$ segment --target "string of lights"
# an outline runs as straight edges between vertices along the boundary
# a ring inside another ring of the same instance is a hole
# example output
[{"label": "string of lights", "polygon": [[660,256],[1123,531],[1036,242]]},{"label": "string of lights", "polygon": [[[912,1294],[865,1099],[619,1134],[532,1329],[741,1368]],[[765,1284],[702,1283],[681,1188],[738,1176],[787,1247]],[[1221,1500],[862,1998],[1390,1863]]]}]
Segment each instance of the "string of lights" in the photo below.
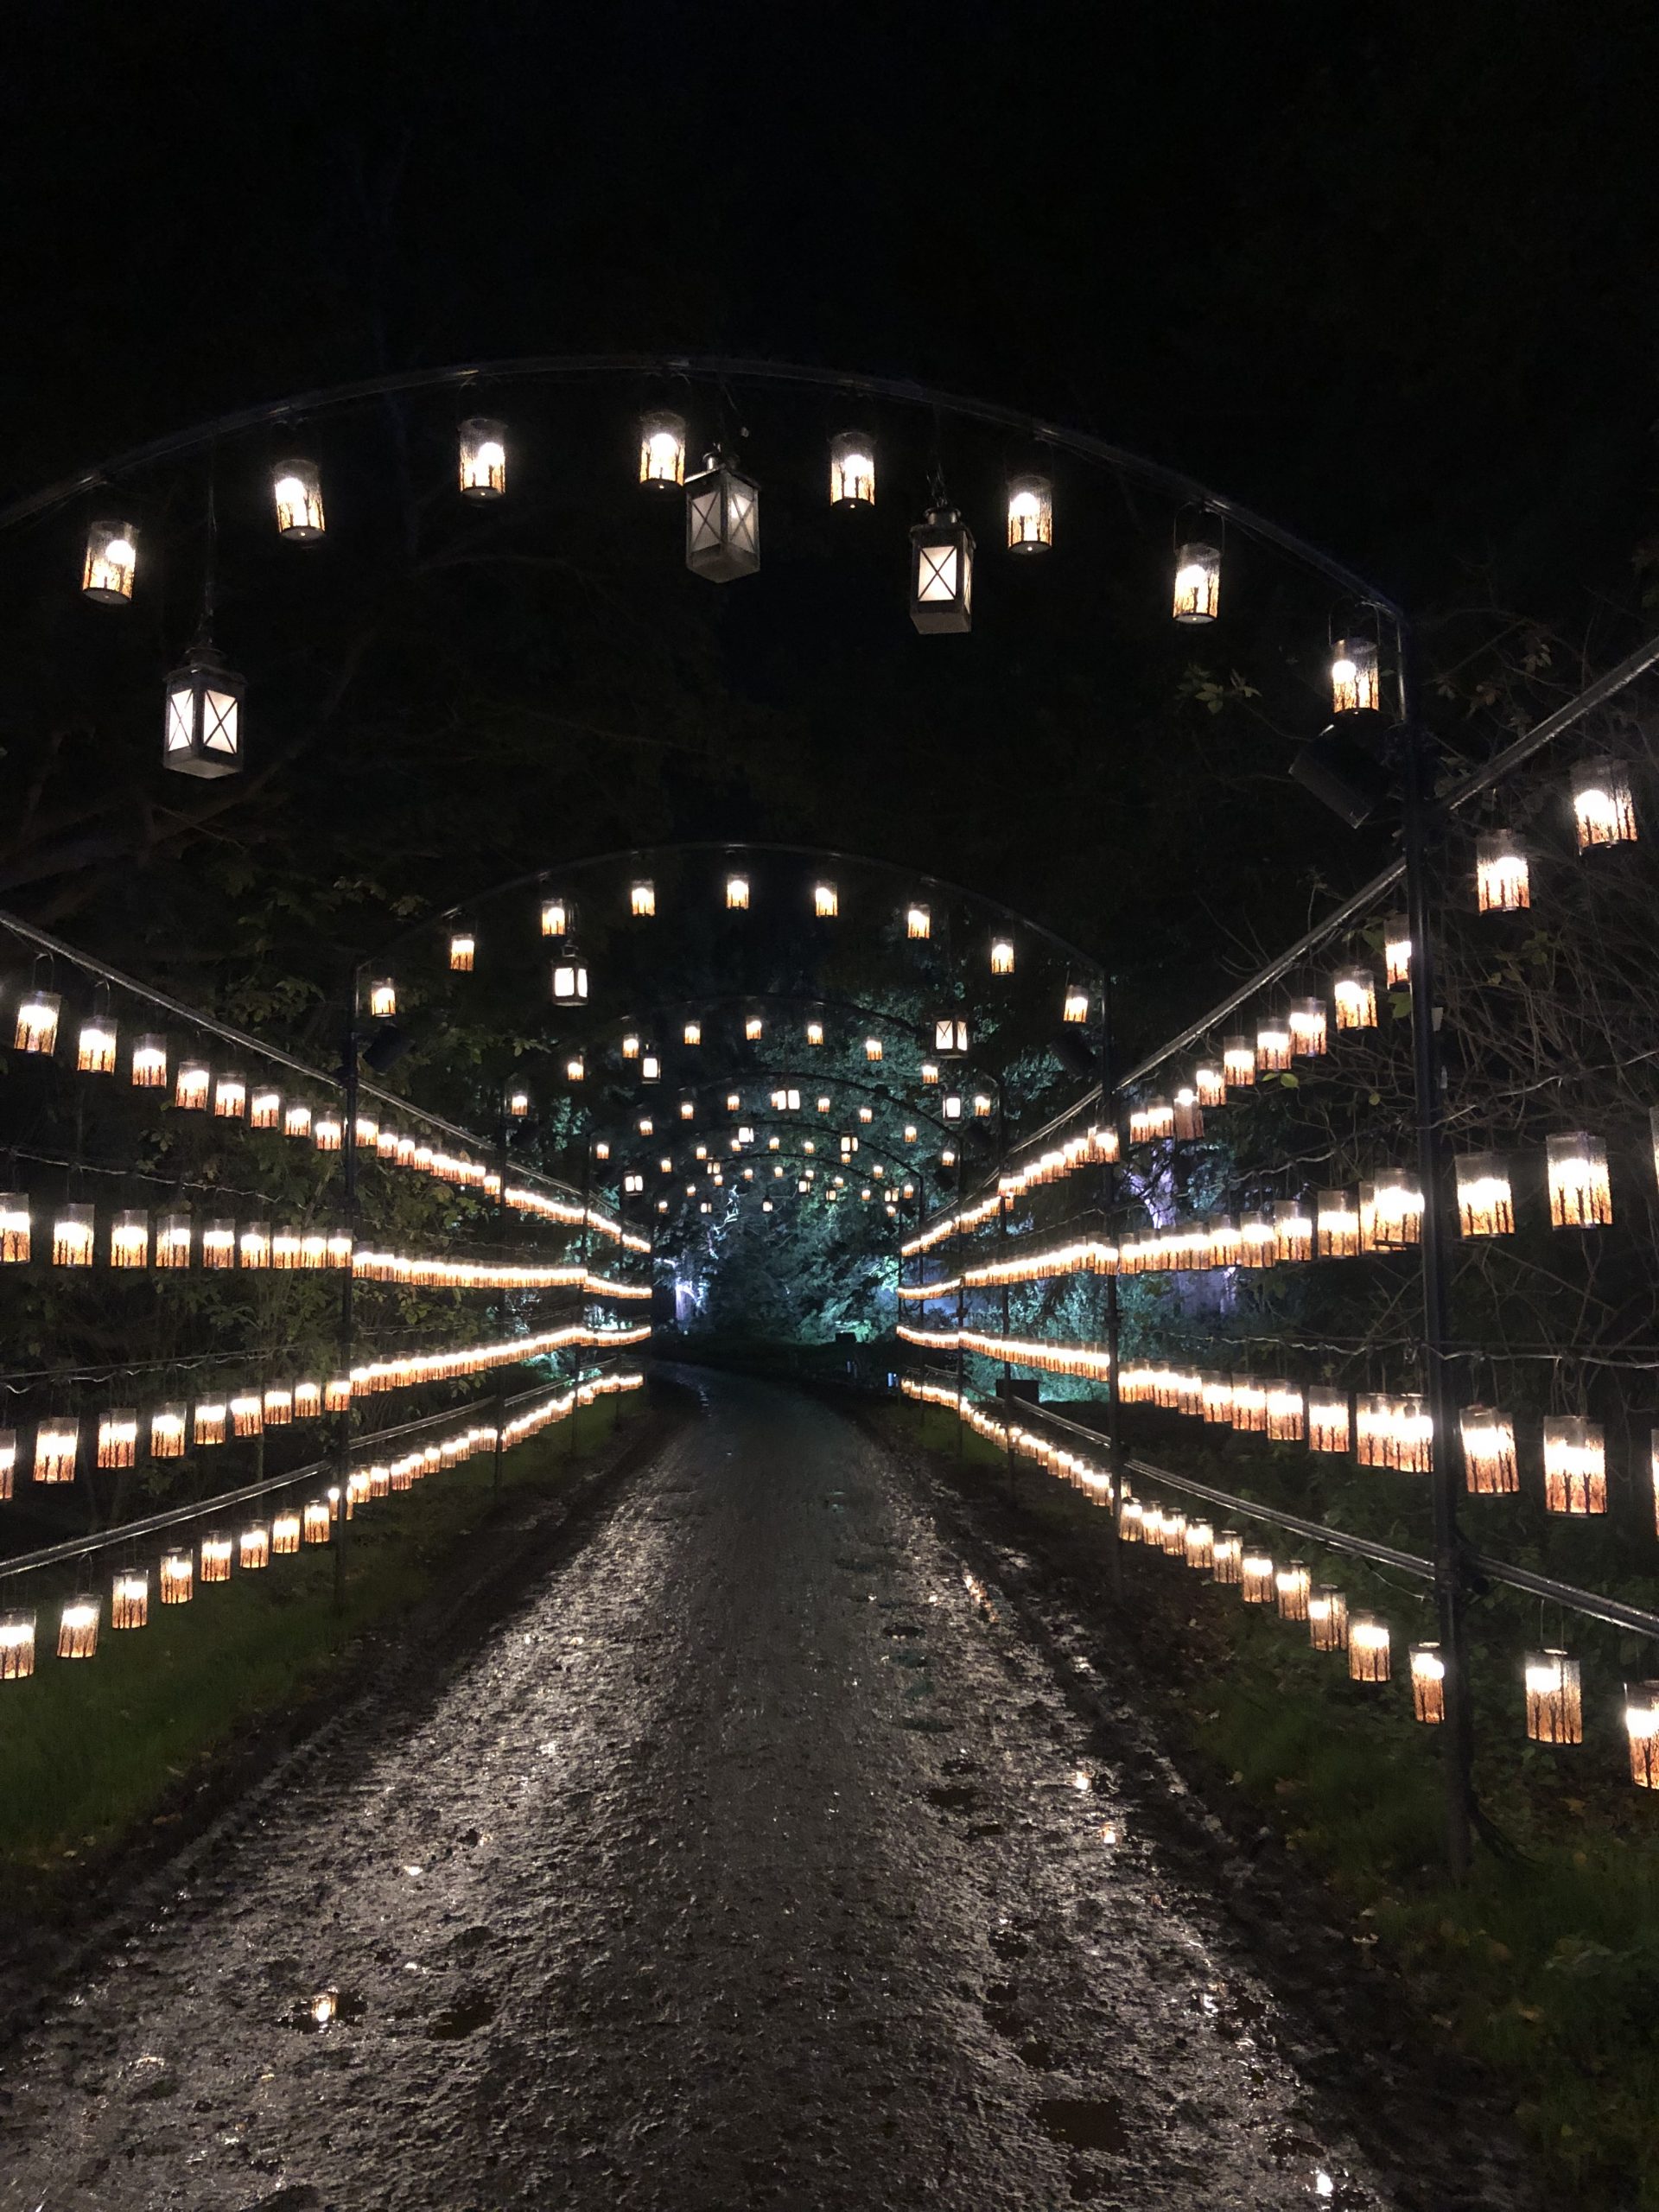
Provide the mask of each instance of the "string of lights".
[{"label": "string of lights", "polygon": [[997,1336],[966,1329],[925,1330],[899,1323],[894,1332],[900,1340],[920,1348],[947,1351],[963,1350],[1011,1364],[1036,1368],[1050,1373],[1103,1380],[1110,1374],[1110,1354],[1104,1348]]}]

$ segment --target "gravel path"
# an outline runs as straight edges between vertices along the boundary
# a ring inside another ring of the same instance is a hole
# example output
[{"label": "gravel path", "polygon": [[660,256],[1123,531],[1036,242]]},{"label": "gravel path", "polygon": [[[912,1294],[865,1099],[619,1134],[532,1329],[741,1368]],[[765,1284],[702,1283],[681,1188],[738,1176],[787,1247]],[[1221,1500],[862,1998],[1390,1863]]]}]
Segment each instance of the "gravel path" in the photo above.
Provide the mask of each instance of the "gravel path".
[{"label": "gravel path", "polygon": [[550,2208],[893,2207],[1351,2208],[1394,2204],[1280,2050],[1266,1994],[1136,1832],[1135,1815],[1043,1660],[989,1591],[953,1557],[886,1456],[834,1410],[757,1382],[703,1381],[704,1412],[620,1489],[588,1544],[461,1662],[366,1708],[118,1958],[62,2000],[0,2070],[0,2207],[241,2212],[249,2208],[548,2212]]}]

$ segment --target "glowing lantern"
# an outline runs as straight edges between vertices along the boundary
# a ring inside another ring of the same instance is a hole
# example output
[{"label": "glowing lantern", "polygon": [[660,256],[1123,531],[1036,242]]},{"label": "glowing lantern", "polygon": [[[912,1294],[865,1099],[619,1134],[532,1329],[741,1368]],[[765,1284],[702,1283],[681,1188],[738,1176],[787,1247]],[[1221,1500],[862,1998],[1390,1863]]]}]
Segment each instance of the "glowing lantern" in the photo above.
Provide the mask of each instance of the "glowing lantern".
[{"label": "glowing lantern", "polygon": [[1361,968],[1339,973],[1332,981],[1337,1028],[1340,1031],[1375,1028],[1378,1024],[1375,980],[1370,972]]},{"label": "glowing lantern", "polygon": [[174,1103],[180,1109],[188,1111],[207,1111],[209,1104],[212,1084],[212,1071],[204,1064],[194,1060],[180,1063],[175,1077]]},{"label": "glowing lantern", "polygon": [[1324,1054],[1327,1049],[1325,1007],[1322,998],[1306,997],[1293,1001],[1288,1012],[1287,1021],[1293,1052],[1299,1057],[1317,1057]]},{"label": "glowing lantern", "polygon": [[127,1210],[118,1213],[111,1223],[110,1247],[110,1265],[118,1268],[143,1268],[148,1263],[149,1246],[149,1220],[147,1212],[141,1210]]},{"label": "glowing lantern", "polygon": [[1175,1138],[1183,1141],[1195,1141],[1203,1138],[1204,1127],[1196,1090],[1188,1084],[1176,1088],[1171,1115],[1172,1133]]},{"label": "glowing lantern", "polygon": [[283,1135],[291,1139],[308,1140],[312,1136],[313,1114],[310,1105],[299,1102],[290,1102],[284,1109],[282,1124]]},{"label": "glowing lantern", "polygon": [[1486,1407],[1471,1404],[1461,1411],[1459,1427],[1468,1491],[1478,1495],[1509,1495],[1519,1489],[1517,1458],[1513,1417]]},{"label": "glowing lantern", "polygon": [[1224,1529],[1216,1535],[1214,1549],[1213,1580],[1219,1585],[1239,1586],[1243,1579],[1243,1540],[1237,1532]]},{"label": "glowing lantern", "polygon": [[1510,1171],[1507,1160],[1501,1154],[1487,1153],[1462,1156],[1454,1162],[1460,1230],[1465,1237],[1513,1234],[1515,1224]]},{"label": "glowing lantern", "polygon": [[1427,1725],[1440,1725],[1445,1720],[1445,1662],[1439,1643],[1427,1643],[1411,1645],[1408,1656],[1414,1719]]},{"label": "glowing lantern", "polygon": [[230,1398],[229,1408],[232,1432],[237,1438],[251,1438],[263,1433],[264,1421],[262,1396],[257,1389],[234,1393]]},{"label": "glowing lantern", "polygon": [[231,1537],[220,1533],[203,1536],[200,1545],[200,1580],[203,1584],[227,1581],[231,1579],[233,1546]]},{"label": "glowing lantern", "polygon": [[271,1554],[271,1531],[266,1524],[253,1524],[241,1531],[238,1541],[238,1565],[244,1572],[259,1571],[268,1567]]},{"label": "glowing lantern", "polygon": [[44,1484],[73,1481],[79,1440],[79,1420],[74,1418],[51,1418],[42,1421],[37,1427],[33,1466],[33,1479]]},{"label": "glowing lantern", "polygon": [[222,1446],[226,1441],[228,1413],[226,1402],[221,1398],[197,1402],[194,1409],[193,1441],[198,1448]]},{"label": "glowing lantern", "polygon": [[620,1056],[625,1060],[637,1059],[639,1056],[641,1048],[639,1037],[632,1033],[624,1036],[620,1044]]},{"label": "glowing lantern", "polygon": [[1333,650],[1331,674],[1333,713],[1339,715],[1376,710],[1380,702],[1379,652],[1375,641],[1363,639],[1349,639],[1338,641]]},{"label": "glowing lantern", "polygon": [[1636,841],[1637,834],[1629,771],[1623,762],[1604,759],[1580,763],[1573,775],[1573,801],[1579,850]]},{"label": "glowing lantern", "polygon": [[133,1044],[130,1065],[131,1087],[144,1089],[166,1088],[168,1075],[168,1052],[165,1036],[152,1033],[137,1036]]},{"label": "glowing lantern", "polygon": [[1373,1684],[1386,1682],[1391,1676],[1391,1639],[1389,1626],[1370,1612],[1357,1612],[1350,1618],[1348,1643],[1350,1679],[1357,1682]]},{"label": "glowing lantern", "polygon": [[92,1205],[84,1203],[66,1203],[58,1209],[54,1219],[53,1264],[68,1267],[87,1267],[92,1265],[96,1217]]},{"label": "glowing lantern", "polygon": [[687,429],[683,417],[672,412],[659,410],[645,414],[640,420],[639,480],[644,487],[664,491],[678,487],[683,483]]},{"label": "glowing lantern", "polygon": [[1408,919],[1402,914],[1389,917],[1384,926],[1384,958],[1386,983],[1391,988],[1402,988],[1409,985],[1412,948]]},{"label": "glowing lantern", "polygon": [[1277,1236],[1272,1217],[1260,1211],[1243,1213],[1240,1219],[1241,1250],[1240,1256],[1244,1266],[1254,1268],[1264,1268],[1274,1264],[1277,1256]]},{"label": "glowing lantern", "polygon": [[1062,1018],[1065,1023],[1076,1026],[1086,1024],[1089,1019],[1090,1003],[1088,994],[1077,986],[1067,984],[1063,1000]]},{"label": "glowing lantern", "polygon": [[1600,1140],[1584,1132],[1548,1136],[1546,1147],[1552,1227],[1586,1227],[1610,1225],[1613,1218],[1606,1148]]},{"label": "glowing lantern", "polygon": [[764,1023],[761,1016],[751,1015],[745,1020],[745,1039],[749,1042],[760,1041],[764,1035]]},{"label": "glowing lantern", "polygon": [[1576,1745],[1583,1742],[1582,1694],[1580,1662],[1562,1650],[1552,1649],[1526,1655],[1524,1671],[1526,1733],[1529,1740],[1560,1745]]},{"label": "glowing lantern", "polygon": [[240,1074],[226,1072],[219,1076],[214,1083],[213,1096],[213,1113],[217,1119],[244,1118],[246,1106],[246,1084]]},{"label": "glowing lantern", "polygon": [[1192,1569],[1207,1571],[1212,1569],[1214,1562],[1215,1535],[1212,1525],[1205,1520],[1189,1520],[1185,1531],[1184,1548],[1185,1564]]},{"label": "glowing lantern", "polygon": [[830,497],[832,506],[846,508],[874,505],[875,498],[875,468],[872,441],[862,432],[849,430],[836,435],[831,441],[830,454]]},{"label": "glowing lantern", "polygon": [[151,1458],[158,1459],[181,1458],[184,1454],[187,1433],[186,1410],[183,1405],[175,1402],[160,1405],[152,1410],[149,1421],[149,1451]]},{"label": "glowing lantern", "polygon": [[101,1611],[100,1601],[90,1596],[78,1596],[67,1601],[61,1610],[57,1649],[58,1658],[77,1660],[95,1656]]},{"label": "glowing lantern", "polygon": [[1226,1103],[1226,1079],[1223,1068],[1216,1062],[1203,1062],[1194,1069],[1194,1086],[1197,1103],[1200,1109],[1219,1108]]},{"label": "glowing lantern", "polygon": [[35,1666],[35,1618],[32,1613],[13,1612],[0,1616],[0,1681],[24,1680],[33,1675]]},{"label": "glowing lantern", "polygon": [[[274,1555],[290,1555],[297,1553],[301,1548],[302,1530],[302,1517],[298,1512],[290,1509],[280,1511],[274,1516],[271,1525],[271,1549]],[[326,1505],[323,1510],[326,1522],[327,1510]]]},{"label": "glowing lantern", "polygon": [[906,932],[908,938],[913,941],[928,939],[931,936],[931,910],[926,905],[912,903],[906,908]]},{"label": "glowing lantern", "polygon": [[14,1496],[17,1459],[17,1440],[16,1429],[9,1427],[0,1428],[0,1501],[9,1500]]},{"label": "glowing lantern", "polygon": [[330,1503],[327,1498],[308,1502],[303,1509],[302,1526],[302,1539],[305,1544],[312,1546],[325,1544],[330,1541],[333,1517]]},{"label": "glowing lantern", "polygon": [[142,1629],[148,1624],[149,1576],[143,1570],[124,1570],[114,1575],[111,1592],[111,1626],[112,1631]]},{"label": "glowing lantern", "polygon": [[1268,1437],[1274,1441],[1299,1442],[1303,1440],[1306,1428],[1306,1407],[1304,1395],[1300,1387],[1285,1381],[1270,1384],[1268,1390],[1267,1424]]},{"label": "glowing lantern", "polygon": [[1637,1787],[1659,1789],[1659,1681],[1625,1685],[1624,1720],[1630,1751],[1631,1777]]},{"label": "glowing lantern", "polygon": [[711,581],[728,582],[756,572],[760,564],[759,541],[760,496],[758,485],[715,452],[706,455],[704,473],[685,482],[686,562],[690,570]]},{"label": "glowing lantern", "polygon": [[585,1002],[588,996],[588,970],[573,945],[567,945],[566,957],[555,964],[552,970],[552,997],[557,1002]]},{"label": "glowing lantern", "polygon": [[182,1605],[193,1601],[194,1582],[194,1561],[189,1552],[175,1551],[163,1557],[159,1572],[159,1592],[161,1603],[165,1605]]},{"label": "glowing lantern", "polygon": [[1376,1249],[1401,1249],[1420,1243],[1424,1203],[1421,1190],[1411,1172],[1402,1168],[1391,1168],[1380,1173],[1374,1185],[1374,1238]]},{"label": "glowing lantern", "polygon": [[267,1428],[289,1425],[293,1420],[294,1397],[291,1389],[286,1386],[267,1386],[263,1394],[264,1421]]},{"label": "glowing lantern", "polygon": [[137,1458],[137,1414],[133,1408],[112,1408],[99,1416],[96,1435],[95,1462],[99,1469],[118,1469],[134,1465]]},{"label": "glowing lantern", "polygon": [[702,1025],[699,1020],[692,1020],[685,1022],[683,1027],[683,1043],[688,1046],[700,1046],[702,1040]]},{"label": "glowing lantern", "polygon": [[1340,1190],[1322,1190],[1318,1193],[1315,1217],[1318,1255],[1321,1258],[1351,1257],[1358,1252],[1358,1217],[1347,1192]]},{"label": "glowing lantern", "polygon": [[243,677],[231,670],[211,645],[200,639],[188,648],[184,664],[167,677],[164,691],[163,766],[169,770],[207,779],[239,772],[244,762],[242,716],[246,690]]},{"label": "glowing lantern", "polygon": [[874,1063],[880,1061],[883,1056],[882,1040],[875,1037],[867,1037],[864,1042],[864,1053],[867,1062]]},{"label": "glowing lantern", "polygon": [[279,461],[273,471],[273,496],[279,534],[296,542],[313,542],[324,534],[325,522],[318,466],[306,459]]},{"label": "glowing lantern", "polygon": [[253,1091],[249,1101],[248,1119],[251,1128],[267,1130],[279,1128],[282,1117],[282,1100],[280,1092],[268,1087],[260,1087]]},{"label": "glowing lantern", "polygon": [[294,1385],[294,1412],[296,1420],[307,1420],[318,1417],[322,1410],[322,1386],[315,1380],[302,1380]]},{"label": "glowing lantern", "polygon": [[942,505],[931,509],[925,522],[912,528],[911,620],[920,633],[965,632],[970,629],[974,538],[954,508]]},{"label": "glowing lantern", "polygon": [[1346,1454],[1351,1447],[1351,1427],[1349,1401],[1346,1392],[1323,1386],[1315,1386],[1307,1390],[1307,1409],[1308,1444],[1312,1450],[1330,1453]]},{"label": "glowing lantern", "polygon": [[372,979],[369,987],[369,1010],[372,1018],[378,1020],[391,1020],[398,1010],[395,980],[390,978]]},{"label": "glowing lantern", "polygon": [[506,1110],[511,1118],[525,1118],[530,1111],[530,1098],[527,1090],[521,1088],[515,1088],[509,1092],[506,1103]]},{"label": "glowing lantern", "polygon": [[689,1122],[695,1118],[695,1101],[689,1097],[681,1099],[679,1105],[679,1116],[682,1120]]},{"label": "glowing lantern", "polygon": [[563,897],[553,897],[543,900],[541,906],[541,927],[543,937],[565,937],[574,925],[574,905]]},{"label": "glowing lantern", "polygon": [[1332,1585],[1317,1586],[1310,1593],[1307,1615],[1310,1643],[1313,1649],[1324,1653],[1345,1649],[1348,1639],[1348,1611],[1345,1595]]},{"label": "glowing lantern", "polygon": [[1010,480],[1007,487],[1007,541],[1010,550],[1033,552],[1048,550],[1052,544],[1052,493],[1051,480],[1039,474],[1021,474]]},{"label": "glowing lantern", "polygon": [[1314,1224],[1304,1201],[1299,1198],[1274,1201],[1273,1212],[1276,1259],[1281,1262],[1301,1262],[1313,1258]]},{"label": "glowing lantern", "polygon": [[61,995],[33,988],[21,997],[16,1016],[12,1039],[14,1049],[21,1052],[49,1055],[55,1052],[61,1007]]},{"label": "glowing lantern", "polygon": [[25,1263],[30,1257],[32,1239],[30,1207],[27,1194],[19,1192],[0,1193],[0,1263]]},{"label": "glowing lantern", "polygon": [[116,1065],[118,1036],[117,1027],[106,1012],[95,1012],[80,1025],[77,1043],[77,1071],[86,1073],[113,1074]]},{"label": "glowing lantern", "polygon": [[1524,845],[1510,831],[1484,833],[1477,839],[1477,888],[1478,910],[1481,913],[1516,912],[1530,908],[1529,859]]},{"label": "glowing lantern", "polygon": [[1218,549],[1206,543],[1183,543],[1179,551],[1174,578],[1173,614],[1177,623],[1200,624],[1215,620],[1217,615],[1221,557]]},{"label": "glowing lantern", "polygon": [[1547,1416],[1543,1427],[1545,1502],[1548,1511],[1571,1516],[1599,1516],[1607,1511],[1603,1428],[1582,1416]]},{"label": "glowing lantern", "polygon": [[1270,1556],[1256,1549],[1246,1549],[1242,1554],[1241,1567],[1242,1598],[1246,1604],[1273,1604],[1275,1597],[1275,1578],[1274,1563]]},{"label": "glowing lantern", "polygon": [[1294,1560],[1275,1572],[1274,1585],[1278,1615],[1283,1620],[1306,1621],[1312,1589],[1309,1571],[1303,1562]]},{"label": "glowing lantern", "polygon": [[83,566],[82,594],[96,603],[119,606],[127,604],[131,600],[136,567],[136,528],[130,523],[96,520],[89,527]]},{"label": "glowing lantern", "polygon": [[216,1218],[204,1227],[200,1241],[202,1265],[208,1269],[226,1269],[234,1265],[236,1239],[234,1221]]},{"label": "glowing lantern", "polygon": [[1225,1084],[1229,1089],[1254,1087],[1255,1078],[1255,1050],[1248,1038],[1232,1035],[1224,1039],[1223,1053],[1223,1070]]},{"label": "glowing lantern", "polygon": [[823,1045],[825,1033],[824,1025],[821,1020],[812,1019],[806,1023],[804,1032],[806,1044],[810,1047],[819,1047]]},{"label": "glowing lantern", "polygon": [[574,1084],[585,1081],[585,1059],[579,1052],[567,1059],[565,1071],[567,1080]]},{"label": "glowing lantern", "polygon": [[459,489],[462,496],[477,500],[486,500],[504,496],[506,485],[505,428],[499,421],[476,417],[465,420],[459,425],[458,440]]}]

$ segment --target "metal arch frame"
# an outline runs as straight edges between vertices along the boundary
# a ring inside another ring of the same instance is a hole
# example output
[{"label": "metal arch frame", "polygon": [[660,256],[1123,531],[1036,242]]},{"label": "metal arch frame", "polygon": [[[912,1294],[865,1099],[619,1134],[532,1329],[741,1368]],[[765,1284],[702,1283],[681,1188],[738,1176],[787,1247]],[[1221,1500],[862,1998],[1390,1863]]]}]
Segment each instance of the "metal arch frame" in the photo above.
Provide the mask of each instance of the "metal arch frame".
[{"label": "metal arch frame", "polygon": [[[921,1173],[914,1163],[878,1143],[859,1137],[860,1154],[868,1152],[887,1166],[920,1184]],[[746,1127],[786,1131],[798,1138],[800,1149],[788,1155],[807,1157],[804,1147],[809,1137],[792,1120],[774,1115],[746,1117]],[[696,1167],[717,1164],[723,1169],[735,1162],[758,1164],[761,1159],[772,1156],[767,1147],[760,1145],[734,1153],[729,1147],[706,1162],[695,1162]],[[661,1157],[655,1140],[633,1136],[623,1158],[630,1162],[646,1156]],[[844,1173],[846,1163],[838,1154],[823,1154],[814,1150],[810,1158]],[[842,1132],[834,1132],[836,1144]]]},{"label": "metal arch frame", "polygon": [[[810,1080],[880,1100],[905,1116],[913,1111],[917,1118],[947,1137],[951,1134],[950,1125],[941,1116],[930,1115],[923,1109],[909,1109],[878,1087],[843,1077],[824,1077],[820,1070],[810,1071]],[[725,1077],[709,1077],[696,1084],[677,1086],[681,1093],[699,1096],[704,1091],[728,1090],[730,1084]],[[810,1071],[792,1069],[769,1069],[764,1072],[767,1083],[780,1082],[787,1087],[791,1082],[799,1084]],[[736,1118],[754,1122],[766,1117],[763,1113],[741,1111]]]}]

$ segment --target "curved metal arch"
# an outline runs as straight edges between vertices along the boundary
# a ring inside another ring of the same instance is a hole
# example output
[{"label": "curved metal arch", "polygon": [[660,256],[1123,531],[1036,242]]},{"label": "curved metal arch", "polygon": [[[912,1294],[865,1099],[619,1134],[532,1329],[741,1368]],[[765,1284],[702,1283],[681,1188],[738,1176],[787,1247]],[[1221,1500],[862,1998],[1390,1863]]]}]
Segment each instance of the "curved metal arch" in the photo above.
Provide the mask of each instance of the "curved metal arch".
[{"label": "curved metal arch", "polygon": [[[769,1086],[779,1082],[785,1085],[817,1083],[833,1088],[857,1092],[892,1105],[901,1119],[912,1118],[912,1110],[875,1085],[858,1082],[850,1077],[826,1076],[820,1071],[771,1068],[759,1072]],[[674,1085],[678,1093],[701,1096],[704,1091],[728,1090],[733,1086],[728,1078],[710,1076],[697,1084]],[[952,1128],[942,1116],[929,1115],[924,1108],[913,1109],[913,1117],[947,1136]],[[737,1117],[746,1122],[758,1122],[767,1117],[761,1112],[743,1112]]]},{"label": "curved metal arch", "polygon": [[639,354],[533,355],[396,372],[296,393],[242,409],[141,444],[0,507],[0,531],[41,514],[143,467],[197,452],[247,430],[383,397],[481,384],[538,380],[550,383],[617,377],[724,384],[734,380],[821,390],[882,401],[1001,429],[1130,476],[1185,505],[1198,506],[1320,573],[1348,594],[1374,605],[1394,621],[1404,623],[1403,611],[1388,593],[1315,543],[1249,505],[1190,476],[1085,432],[994,403],[899,378],[749,357],[660,353]]},{"label": "curved metal arch", "polygon": [[[695,1162],[696,1167],[717,1163],[724,1168],[734,1163],[755,1165],[774,1157],[807,1158],[844,1173],[844,1164],[836,1152],[805,1154],[804,1138],[796,1123],[776,1116],[755,1117],[753,1125],[758,1128],[783,1130],[801,1139],[800,1148],[786,1152],[782,1146],[776,1155],[763,1145],[740,1154],[727,1149],[719,1155],[718,1162]],[[916,1178],[918,1186],[925,1179],[914,1162],[906,1160],[903,1156],[860,1137],[860,1155],[867,1153],[879,1160],[887,1167]],[[659,1149],[653,1140],[635,1137],[626,1157],[629,1162],[657,1155]],[[677,1166],[672,1171],[677,1179],[681,1172]]]}]

